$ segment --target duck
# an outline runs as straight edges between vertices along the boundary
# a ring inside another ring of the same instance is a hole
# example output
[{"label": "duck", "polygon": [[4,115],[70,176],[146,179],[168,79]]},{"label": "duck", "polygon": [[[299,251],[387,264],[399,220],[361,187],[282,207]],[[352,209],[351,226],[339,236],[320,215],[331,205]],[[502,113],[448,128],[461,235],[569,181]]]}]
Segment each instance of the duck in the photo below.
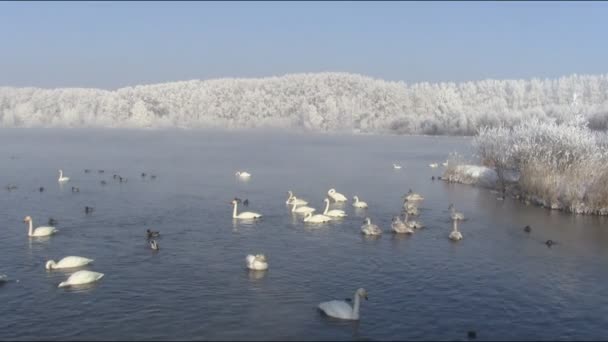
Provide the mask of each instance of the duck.
[{"label": "duck", "polygon": [[152,250],[159,250],[160,248],[159,243],[158,245],[157,241],[152,239],[152,240],[149,241],[149,244]]},{"label": "duck", "polygon": [[33,229],[33,222],[31,217],[27,215],[24,219],[24,222],[29,224],[28,236],[32,237],[36,237],[49,236],[58,232],[58,231],[55,227],[49,226],[42,226],[38,227],[35,229]]},{"label": "duck", "polygon": [[151,177],[151,179],[156,179],[157,176],[153,174],[149,177]]},{"label": "duck", "polygon": [[39,187],[39,192],[44,192],[45,188],[43,187]]},{"label": "duck", "polygon": [[241,179],[250,178],[251,176],[251,174],[245,171],[238,171],[234,174],[237,176],[241,178]]},{"label": "duck", "polygon": [[58,263],[53,260],[49,260],[45,265],[46,270],[58,269],[72,268],[81,267],[87,265],[95,260],[78,256],[69,256],[62,258]]},{"label": "duck", "polygon": [[258,213],[252,212],[243,212],[239,214],[237,214],[237,206],[238,200],[234,200],[231,202],[233,206],[233,218],[238,219],[257,219],[261,217],[262,217],[262,215]]},{"label": "duck", "polygon": [[58,286],[59,288],[92,283],[97,281],[101,279],[105,274],[86,270],[81,270],[72,274],[66,281],[62,282]]},{"label": "duck", "polygon": [[85,206],[85,213],[88,214],[93,212],[94,210],[94,208],[93,207]]},{"label": "duck", "polygon": [[65,177],[63,176],[63,172],[60,168],[59,173],[58,183],[59,182],[66,182],[70,180],[70,178],[69,177]]},{"label": "duck", "polygon": [[86,173],[90,173],[90,170],[88,169],[84,169],[85,174]]},{"label": "duck", "polygon": [[312,213],[316,211],[316,209],[311,207],[305,206],[296,207],[298,206],[295,202],[293,203],[292,204],[292,208],[291,212],[303,214]]},{"label": "duck", "polygon": [[58,221],[55,219],[51,217],[50,219],[49,217],[48,223],[50,226],[54,226],[58,224]]},{"label": "duck", "polygon": [[343,194],[336,192],[336,190],[332,188],[328,192],[329,197],[333,199],[336,202],[346,202],[347,200],[347,199]]},{"label": "duck", "polygon": [[101,169],[100,170],[99,168],[98,173],[104,173],[105,171]]},{"label": "duck", "polygon": [[462,239],[463,239],[462,233],[458,231],[457,226],[458,220],[453,220],[453,229],[451,233],[449,235],[449,239],[454,241],[458,241]]},{"label": "duck", "polygon": [[145,178],[146,177],[146,173],[144,172],[142,172],[141,175],[142,178]]},{"label": "duck", "polygon": [[453,204],[449,204],[451,205],[447,208],[451,211],[451,216],[452,220],[464,220],[465,218],[463,213],[459,212],[456,211],[454,206]]},{"label": "duck", "polygon": [[72,187],[72,192],[79,192],[80,191],[78,187]]},{"label": "duck", "polygon": [[294,202],[298,204],[299,205],[307,205],[308,203],[307,201],[299,198],[296,198],[292,191],[290,189],[288,192],[288,199],[286,200],[286,204],[290,205],[294,203]]},{"label": "duck", "polygon": [[353,198],[354,202],[352,205],[356,208],[368,208],[368,207],[367,203],[359,200],[358,196],[354,196]]},{"label": "duck", "polygon": [[368,300],[367,290],[360,288],[355,292],[353,300],[354,304],[353,307],[345,301],[335,300],[320,303],[317,308],[326,315],[330,317],[346,320],[359,320],[360,316],[360,302],[361,298]]},{"label": "duck", "polygon": [[246,260],[247,268],[251,269],[252,270],[267,270],[268,268],[268,264],[266,258],[264,254],[257,254],[255,255],[247,255]]},{"label": "duck", "polygon": [[413,189],[409,189],[407,194],[403,197],[407,200],[410,201],[419,201],[424,200],[424,197],[417,193],[415,193],[411,190]]},{"label": "duck", "polygon": [[326,205],[324,210],[323,215],[328,216],[334,218],[346,217],[348,215],[342,210],[337,209],[329,210],[329,206],[330,200],[327,198],[325,198],[324,201]]},{"label": "duck", "polygon": [[100,183],[102,185],[106,185],[107,184],[105,180],[101,180]]},{"label": "duck", "polygon": [[160,235],[161,234],[157,231],[151,231],[149,228],[148,230],[147,228],[146,233],[148,239],[155,237],[159,237]]},{"label": "duck", "polygon": [[303,222],[310,223],[323,223],[331,221],[331,217],[319,214],[313,216],[313,214],[309,212],[305,216],[303,220]]},{"label": "duck", "polygon": [[382,230],[376,225],[371,223],[371,219],[367,216],[364,221],[364,225],[361,226],[361,230],[364,235],[378,235],[382,234]]},{"label": "duck", "polygon": [[530,233],[531,231],[531,227],[528,225],[527,224],[524,228],[524,230],[526,233]]},{"label": "duck", "polygon": [[555,244],[555,242],[551,240],[548,240],[544,243],[549,247],[550,247]]},{"label": "duck", "polygon": [[394,216],[392,220],[392,222],[391,227],[393,232],[396,233],[412,234],[414,233],[413,229],[407,226],[399,217],[400,216]]},{"label": "duck", "polygon": [[248,199],[246,199],[243,201],[243,205],[247,207],[248,207],[249,203]]}]

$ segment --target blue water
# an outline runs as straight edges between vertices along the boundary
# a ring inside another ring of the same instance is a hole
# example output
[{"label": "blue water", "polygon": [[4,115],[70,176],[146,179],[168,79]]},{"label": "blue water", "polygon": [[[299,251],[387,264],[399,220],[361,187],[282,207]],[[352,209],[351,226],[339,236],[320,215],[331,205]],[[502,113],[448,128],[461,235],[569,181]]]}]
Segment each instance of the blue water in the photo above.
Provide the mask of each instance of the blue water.
[{"label": "blue water", "polygon": [[[497,201],[495,194],[487,190],[429,179],[441,174],[442,167],[430,170],[428,163],[444,161],[449,152],[457,151],[473,159],[468,138],[298,134],[279,132],[250,132],[2,129],[0,135],[0,272],[12,280],[0,286],[0,339],[23,340],[133,339],[342,340],[432,339],[467,340],[467,331],[474,329],[481,340],[539,340],[605,339],[608,334],[608,234],[606,218],[570,215],[529,206],[513,200]],[[369,210],[354,210],[350,202],[343,206],[348,218],[313,228],[291,214],[285,204],[287,190],[292,190],[320,212],[327,189],[332,187],[351,198],[356,195],[369,204]],[[106,274],[93,286],[75,289],[56,288],[72,271],[46,271],[43,264],[50,259],[58,260],[70,254],[96,259],[87,269]],[[395,236],[390,231],[390,219],[401,211],[401,197],[410,188],[425,195],[419,219],[428,226],[411,236]],[[368,290],[369,300],[362,303],[360,322],[342,322],[324,316],[317,311],[318,302],[351,297],[359,286]],[[236,196],[250,201],[248,209],[264,214],[256,223],[233,222],[230,201]],[[45,225],[50,216],[57,220],[58,234],[47,239],[28,238],[24,216],[31,215],[35,225]],[[465,239],[455,244],[447,239],[451,226],[447,207],[451,202],[470,219],[459,225]],[[249,272],[245,267],[245,255],[264,252],[271,266],[267,272]],[[363,237],[359,229],[367,215],[385,231],[379,238]],[[160,251],[154,252],[146,245],[145,229],[160,230]],[[253,173],[250,181],[239,181],[233,174],[242,169]],[[72,180],[61,187],[56,180],[60,167]],[[128,178],[123,184],[112,178],[113,173]],[[549,238],[558,243],[549,249],[543,242]],[[96,208],[90,216],[84,213],[85,205]],[[530,235],[522,231],[525,224],[533,227]],[[14,191],[4,190],[9,183],[19,187]],[[405,167],[394,171],[394,161]],[[81,189],[73,194],[72,185]]]}]

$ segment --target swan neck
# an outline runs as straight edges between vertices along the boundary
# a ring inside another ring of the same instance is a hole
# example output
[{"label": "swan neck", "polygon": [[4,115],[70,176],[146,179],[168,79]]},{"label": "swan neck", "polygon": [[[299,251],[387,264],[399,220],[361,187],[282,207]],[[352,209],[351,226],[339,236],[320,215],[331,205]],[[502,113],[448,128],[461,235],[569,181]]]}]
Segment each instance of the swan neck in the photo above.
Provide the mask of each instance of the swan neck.
[{"label": "swan neck", "polygon": [[233,218],[236,218],[237,216],[237,204],[235,201],[233,208]]},{"label": "swan neck", "polygon": [[353,299],[354,304],[353,306],[353,310],[352,314],[354,319],[358,319],[359,317],[360,301],[360,297],[356,292]]},{"label": "swan neck", "polygon": [[328,212],[329,206],[329,201],[325,201],[325,205],[326,203],[325,208],[323,213],[325,216]]},{"label": "swan neck", "polygon": [[31,236],[33,235],[33,223],[31,219],[29,221],[29,230],[28,235]]},{"label": "swan neck", "polygon": [[297,205],[296,201],[294,200],[292,203],[292,210],[290,211],[295,212]]},{"label": "swan neck", "polygon": [[458,231],[457,226],[457,220],[453,220],[453,231],[456,232]]}]

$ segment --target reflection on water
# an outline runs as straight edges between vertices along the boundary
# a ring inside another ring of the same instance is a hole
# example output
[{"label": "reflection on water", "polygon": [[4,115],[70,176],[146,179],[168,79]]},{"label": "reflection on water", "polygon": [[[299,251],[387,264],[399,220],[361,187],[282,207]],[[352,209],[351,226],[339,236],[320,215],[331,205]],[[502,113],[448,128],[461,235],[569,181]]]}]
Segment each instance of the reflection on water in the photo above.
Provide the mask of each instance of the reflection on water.
[{"label": "reflection on water", "polygon": [[[499,202],[491,191],[429,179],[441,175],[441,168],[429,169],[428,164],[444,160],[450,151],[470,155],[470,139],[427,137],[308,135],[259,132],[234,132],[22,129],[0,131],[0,180],[18,186],[17,190],[0,192],[0,273],[22,281],[1,283],[0,298],[4,312],[0,317],[0,339],[100,340],[105,339],[177,340],[181,339],[420,340],[463,340],[468,330],[477,330],[479,338],[492,340],[527,339],[601,339],[608,334],[608,297],[606,293],[608,253],[608,218],[564,215],[507,199]],[[306,223],[285,204],[287,190],[292,190],[321,213],[330,187],[350,198],[348,203],[331,203],[330,208],[344,210],[348,217],[321,224]],[[75,270],[45,271],[44,263],[74,254],[96,260],[85,268],[106,274],[102,280],[84,287],[56,288]],[[349,297],[359,286],[368,289],[371,299],[362,303],[360,322],[342,322],[325,317],[316,310],[319,302]],[[410,187],[424,196],[418,218],[427,226],[411,235],[391,233],[391,219],[403,209],[402,197]],[[60,232],[50,237],[28,238],[22,219],[28,214],[41,223],[51,216],[61,222]],[[465,239],[454,244],[447,238],[452,228],[448,206],[451,202],[469,219],[458,225]],[[249,200],[249,207],[238,207],[263,214],[260,220],[233,220],[230,202],[235,197]],[[252,252],[271,255],[269,271],[247,270],[244,257]],[[364,236],[360,228],[367,216],[384,231],[381,236]],[[151,249],[145,237],[146,229],[161,231],[159,252]],[[354,193],[369,204],[368,210],[351,207]],[[245,169],[253,174],[250,180],[235,179],[234,172]],[[57,182],[57,170],[62,168],[71,181],[62,185]],[[92,214],[84,214],[84,205],[96,208]],[[112,174],[128,178],[128,182],[118,182]],[[548,238],[558,243],[550,248],[544,244]],[[394,162],[405,166],[400,170],[391,169]],[[71,193],[71,185],[81,188],[79,193]],[[522,230],[527,224],[533,228],[529,234]],[[142,171],[157,178],[141,177]]]}]

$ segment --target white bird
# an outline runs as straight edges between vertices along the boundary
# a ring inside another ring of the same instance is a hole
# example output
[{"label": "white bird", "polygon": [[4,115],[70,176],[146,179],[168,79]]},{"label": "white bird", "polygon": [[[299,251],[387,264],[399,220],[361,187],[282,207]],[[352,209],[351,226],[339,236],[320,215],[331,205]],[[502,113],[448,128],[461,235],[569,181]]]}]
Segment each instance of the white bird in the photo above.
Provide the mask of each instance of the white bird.
[{"label": "white bird", "polygon": [[398,216],[394,216],[392,222],[391,227],[393,232],[398,233],[412,234],[414,233],[413,229],[407,226]]},{"label": "white bird", "polygon": [[348,200],[343,194],[336,192],[336,190],[332,188],[328,191],[328,195],[336,202],[345,202]]},{"label": "white bird", "polygon": [[396,169],[400,169],[403,167],[399,166],[401,165],[393,164],[393,168]]},{"label": "white bird", "polygon": [[453,204],[449,204],[451,205],[447,208],[451,211],[451,216],[452,220],[464,220],[464,214],[461,212],[457,212]]},{"label": "white bird", "polygon": [[[292,205],[292,209],[291,211],[295,213],[299,213],[304,214],[311,213],[316,211],[316,209],[311,207],[305,206],[304,205],[299,207],[296,207],[299,205],[294,201],[295,202],[290,205]],[[293,198],[297,200],[297,198],[295,197]]]},{"label": "white bird", "polygon": [[264,254],[258,254],[256,255],[248,255],[246,258],[247,267],[252,270],[264,270],[268,269],[268,264],[266,260],[266,258]]},{"label": "white bird", "polygon": [[353,198],[354,202],[352,205],[357,208],[366,208],[368,207],[367,203],[359,200],[358,196],[354,196]]},{"label": "white bird", "polygon": [[424,197],[417,193],[414,193],[411,188],[409,190],[406,196],[405,194],[405,199],[407,199],[409,201],[419,201],[424,200]]},{"label": "white bird", "polygon": [[91,283],[97,281],[105,275],[101,273],[85,270],[81,270],[72,274],[65,282],[61,282],[58,286],[58,288],[71,286],[76,285],[81,285]]},{"label": "white bird", "polygon": [[330,202],[328,198],[325,198],[324,201],[326,204],[323,214],[323,215],[336,218],[337,217],[345,217],[348,215],[342,210],[335,209],[331,210],[327,210],[329,209],[329,202]]},{"label": "white bird", "polygon": [[340,319],[349,320],[359,320],[360,300],[361,298],[368,299],[367,293],[365,289],[360,288],[355,292],[353,300],[354,303],[353,307],[344,301],[334,300],[326,302],[323,302],[318,305],[318,308],[328,316]]},{"label": "white bird", "polygon": [[296,198],[292,191],[290,191],[292,190],[288,191],[289,196],[286,202],[286,204],[293,204],[294,202],[298,204],[299,205],[307,205],[308,203],[308,202],[302,199]]},{"label": "white bird", "polygon": [[438,167],[438,163],[432,163],[428,165],[432,168],[437,168]]},{"label": "white bird", "polygon": [[456,241],[461,240],[463,237],[461,233],[462,232],[459,232],[457,228],[457,224],[458,220],[453,220],[453,229],[451,233],[449,235],[449,239]]},{"label": "white bird", "polygon": [[323,223],[331,221],[331,218],[327,216],[319,214],[313,216],[312,213],[307,213],[303,220],[303,222],[312,223]]},{"label": "white bird", "polygon": [[250,178],[251,176],[251,174],[245,171],[238,171],[234,174],[237,176],[241,178]]},{"label": "white bird", "polygon": [[446,159],[446,161],[442,163],[442,165],[447,167],[448,166],[448,162]]},{"label": "white bird", "polygon": [[410,215],[419,215],[419,211],[417,206],[415,202],[410,202],[406,199],[405,201],[404,199],[404,206],[403,204],[404,211]]},{"label": "white bird", "polygon": [[409,215],[406,211],[405,216],[404,221],[403,221],[406,226],[413,229],[419,229],[424,227],[424,225],[419,221],[410,221],[409,219]]},{"label": "white bird", "polygon": [[252,212],[243,212],[237,215],[237,200],[233,200],[231,203],[233,204],[233,218],[240,219],[256,219],[261,217],[262,215],[258,213]]},{"label": "white bird", "polygon": [[157,241],[152,239],[153,240],[149,240],[149,244],[152,250],[159,250],[160,248],[159,243],[158,245]]},{"label": "white bird", "polygon": [[93,259],[89,259],[84,257],[76,256],[67,256],[62,259],[58,262],[51,260],[47,261],[45,268],[48,270],[57,269],[72,268],[81,267],[86,265],[94,261]]},{"label": "white bird", "polygon": [[378,235],[382,234],[382,230],[376,225],[371,223],[371,218],[367,217],[364,222],[365,224],[361,226],[361,230],[363,234],[368,235]]},{"label": "white bird", "polygon": [[24,219],[24,222],[29,224],[28,236],[32,237],[36,237],[49,236],[53,234],[58,232],[58,231],[55,227],[47,226],[42,226],[38,227],[35,229],[33,229],[33,222],[31,217],[27,215]]},{"label": "white bird", "polygon": [[65,182],[69,181],[70,178],[68,177],[64,177],[63,175],[63,171],[61,170],[59,170],[59,176],[58,181],[61,182]]}]

